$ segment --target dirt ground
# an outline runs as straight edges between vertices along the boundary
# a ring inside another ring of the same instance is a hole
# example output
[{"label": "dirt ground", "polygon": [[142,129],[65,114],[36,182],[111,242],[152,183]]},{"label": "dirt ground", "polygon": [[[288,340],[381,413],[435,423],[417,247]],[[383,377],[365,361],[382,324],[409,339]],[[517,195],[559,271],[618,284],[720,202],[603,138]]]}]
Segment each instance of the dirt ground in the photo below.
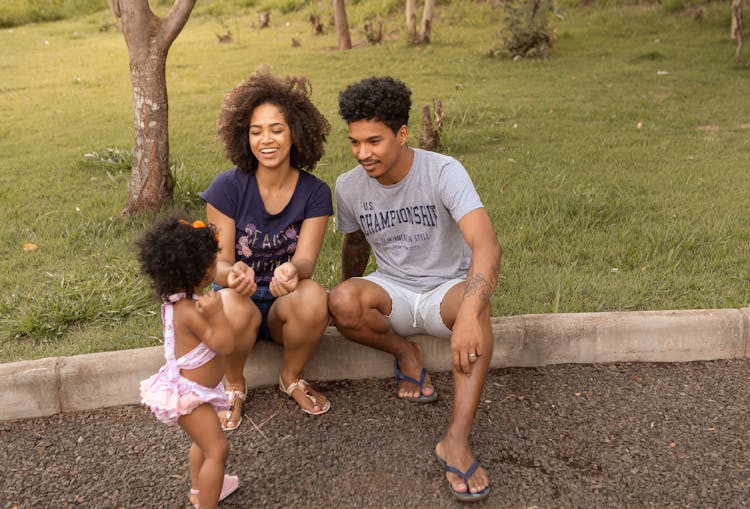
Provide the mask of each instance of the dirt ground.
[{"label": "dirt ground", "polygon": [[[750,361],[738,360],[677,364],[558,365],[541,368],[491,370],[474,425],[473,448],[492,478],[490,498],[474,507],[510,508],[667,507],[733,508],[750,507]],[[274,387],[252,390],[246,404],[243,426],[229,435],[231,449],[227,472],[240,475],[241,488],[221,505],[226,508],[457,508],[432,452],[451,414],[452,386],[450,373],[431,375],[442,396],[435,404],[421,405],[396,400],[394,380],[342,381],[316,384],[332,401],[332,411],[316,418],[303,413]],[[180,429],[160,425],[143,407],[131,406],[21,421],[0,422],[0,507],[5,508],[176,508],[187,507],[189,441]]]}]

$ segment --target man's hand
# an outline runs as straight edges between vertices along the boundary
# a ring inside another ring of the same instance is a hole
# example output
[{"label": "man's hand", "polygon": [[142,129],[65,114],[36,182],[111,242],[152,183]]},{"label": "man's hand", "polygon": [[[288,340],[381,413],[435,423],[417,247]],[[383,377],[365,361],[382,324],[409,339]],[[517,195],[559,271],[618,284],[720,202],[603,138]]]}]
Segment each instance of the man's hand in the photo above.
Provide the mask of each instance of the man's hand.
[{"label": "man's hand", "polygon": [[274,270],[274,274],[269,285],[269,289],[272,295],[277,298],[291,293],[297,288],[299,281],[298,272],[296,266],[291,262],[285,262],[279,266]]},{"label": "man's hand", "polygon": [[227,277],[228,286],[244,296],[252,296],[255,292],[257,288],[257,284],[255,282],[255,274],[253,269],[243,262],[240,261],[235,263],[232,267]]},{"label": "man's hand", "polygon": [[451,340],[452,363],[454,371],[465,374],[470,374],[474,365],[481,356],[485,354],[482,343],[483,332],[481,326],[481,319],[478,317],[468,317],[464,314],[459,313],[454,324]]},{"label": "man's hand", "polygon": [[472,251],[471,260],[464,288],[464,294],[457,312],[452,331],[451,345],[453,368],[457,373],[469,374],[482,355],[492,355],[493,343],[489,317],[491,300],[499,275],[502,250],[485,208],[479,208],[467,213],[458,223],[465,241]]}]

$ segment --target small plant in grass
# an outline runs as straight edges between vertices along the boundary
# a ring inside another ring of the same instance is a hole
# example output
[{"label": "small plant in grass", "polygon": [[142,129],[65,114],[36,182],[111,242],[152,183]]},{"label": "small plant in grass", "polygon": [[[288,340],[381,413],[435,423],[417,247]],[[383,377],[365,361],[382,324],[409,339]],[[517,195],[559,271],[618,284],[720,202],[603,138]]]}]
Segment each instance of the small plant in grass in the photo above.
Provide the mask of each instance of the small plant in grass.
[{"label": "small plant in grass", "polygon": [[116,147],[109,147],[99,151],[94,151],[84,154],[84,162],[83,166],[93,169],[103,169],[113,174],[117,174],[130,172],[132,167],[132,151],[127,149]]},{"label": "small plant in grass", "polygon": [[[200,207],[203,203],[198,194],[207,188],[210,183],[210,179],[202,177],[186,170],[184,163],[171,163],[170,168],[173,177],[174,187],[173,201],[176,206],[190,210]],[[130,173],[132,168],[132,150],[115,147],[109,147],[99,151],[94,151],[84,154],[84,161],[80,167],[96,170],[102,170],[111,175],[117,175]]]},{"label": "small plant in grass", "polygon": [[516,59],[525,58],[546,57],[551,49],[554,40],[552,31],[549,27],[549,15],[552,7],[551,0],[512,0],[504,5],[506,16],[505,22],[506,33],[499,47],[490,50],[490,56]]},{"label": "small plant in grass", "polygon": [[203,206],[203,202],[199,196],[199,193],[206,189],[210,183],[210,179],[206,177],[202,177],[194,172],[190,172],[186,170],[184,164],[171,164],[171,168],[174,185],[174,192],[173,197],[175,206],[189,210],[200,208]]}]

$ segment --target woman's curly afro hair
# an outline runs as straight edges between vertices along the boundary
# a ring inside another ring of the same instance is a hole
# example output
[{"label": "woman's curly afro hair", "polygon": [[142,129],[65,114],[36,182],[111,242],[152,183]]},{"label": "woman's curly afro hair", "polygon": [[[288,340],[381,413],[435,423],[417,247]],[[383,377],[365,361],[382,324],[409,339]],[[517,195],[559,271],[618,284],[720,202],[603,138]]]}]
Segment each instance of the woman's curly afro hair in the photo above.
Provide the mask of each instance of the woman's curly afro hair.
[{"label": "woman's curly afro hair", "polygon": [[346,122],[350,123],[361,120],[376,120],[381,121],[390,127],[393,132],[397,133],[401,126],[408,125],[409,115],[411,104],[411,92],[404,83],[397,79],[390,77],[370,77],[350,85],[339,94],[339,113]]},{"label": "woman's curly afro hair", "polygon": [[214,263],[219,249],[215,227],[211,225],[205,225],[201,222],[191,223],[176,213],[159,219],[135,242],[138,250],[137,256],[143,272],[151,278],[153,287],[160,298],[165,299],[173,293],[185,292],[192,297],[193,289],[201,283],[208,272],[209,267]]},{"label": "woman's curly afro hair", "polygon": [[290,76],[278,78],[270,74],[266,68],[262,68],[252,74],[224,97],[217,125],[219,139],[223,144],[226,155],[240,170],[254,174],[258,166],[258,161],[251,151],[248,138],[250,118],[255,108],[264,103],[270,103],[279,108],[290,128],[293,143],[290,154],[291,167],[312,172],[323,155],[326,137],[330,130],[330,124],[310,100],[312,89],[308,80],[300,76]]}]

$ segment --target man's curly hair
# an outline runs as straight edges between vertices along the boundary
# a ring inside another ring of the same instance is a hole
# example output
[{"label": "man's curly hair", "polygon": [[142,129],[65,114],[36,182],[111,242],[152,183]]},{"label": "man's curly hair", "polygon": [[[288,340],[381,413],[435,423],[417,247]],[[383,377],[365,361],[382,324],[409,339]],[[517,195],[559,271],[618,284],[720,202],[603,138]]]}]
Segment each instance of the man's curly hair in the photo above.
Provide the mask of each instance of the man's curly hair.
[{"label": "man's curly hair", "polygon": [[219,249],[215,227],[211,224],[196,228],[193,223],[184,219],[178,213],[160,218],[135,242],[138,250],[137,255],[142,271],[152,279],[152,286],[160,298],[165,299],[175,293],[186,292],[188,296],[192,296],[194,287],[200,284],[206,275],[210,266],[214,263]]},{"label": "man's curly hair", "polygon": [[258,166],[258,161],[251,151],[248,138],[251,115],[256,107],[264,103],[271,103],[280,109],[291,131],[292,143],[290,161],[292,167],[311,172],[324,154],[324,144],[330,129],[330,124],[311,101],[312,88],[308,80],[301,76],[288,76],[281,79],[270,74],[267,69],[263,68],[252,74],[224,97],[217,125],[219,139],[223,143],[226,155],[240,170],[254,174]]},{"label": "man's curly hair", "polygon": [[376,120],[381,121],[388,125],[395,134],[404,125],[408,125],[409,115],[411,104],[411,92],[405,84],[396,78],[388,77],[370,77],[350,85],[339,94],[339,113],[346,122],[350,123],[361,120]]}]

